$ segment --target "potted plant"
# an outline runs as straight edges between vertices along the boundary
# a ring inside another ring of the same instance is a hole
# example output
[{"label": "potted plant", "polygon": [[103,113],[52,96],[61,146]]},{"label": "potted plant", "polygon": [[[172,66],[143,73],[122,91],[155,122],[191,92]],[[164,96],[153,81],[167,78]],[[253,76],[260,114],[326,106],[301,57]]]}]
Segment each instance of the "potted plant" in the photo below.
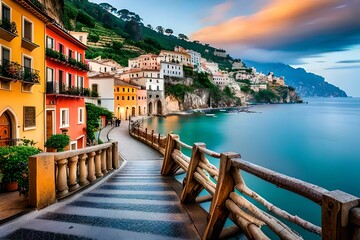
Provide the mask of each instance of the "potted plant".
[{"label": "potted plant", "polygon": [[28,169],[28,157],[34,155],[40,152],[40,150],[36,148],[29,146],[12,146],[8,147],[0,148],[0,162],[3,176],[2,181],[5,185],[6,191],[11,191],[28,189],[28,183],[27,179]]},{"label": "potted plant", "polygon": [[70,137],[68,135],[62,134],[54,134],[56,135],[52,135],[45,143],[45,147],[48,148],[48,152],[49,150],[49,148],[55,149],[58,152],[64,151],[65,147],[69,145],[70,141]]}]

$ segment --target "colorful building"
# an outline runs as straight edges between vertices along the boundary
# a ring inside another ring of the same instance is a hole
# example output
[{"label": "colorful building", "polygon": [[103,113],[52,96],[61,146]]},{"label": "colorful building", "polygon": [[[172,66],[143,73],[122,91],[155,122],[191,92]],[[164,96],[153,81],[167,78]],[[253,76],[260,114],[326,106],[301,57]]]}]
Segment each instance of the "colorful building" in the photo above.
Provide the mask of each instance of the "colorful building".
[{"label": "colorful building", "polygon": [[[141,90],[141,87],[134,84],[131,84],[119,79],[115,79],[114,82],[114,116],[119,119],[124,120],[128,120],[130,116],[138,116],[139,114],[138,98],[138,91]],[[140,105],[140,113],[144,114],[143,110]],[[144,92],[142,91],[140,96],[144,97]]]},{"label": "colorful building", "polygon": [[67,134],[70,138],[70,150],[84,148],[86,145],[86,130],[85,97],[90,95],[88,76],[87,77],[88,67],[85,63],[85,51],[88,47],[75,38],[55,23],[46,26],[46,140],[53,134]]},{"label": "colorful building", "polygon": [[36,146],[40,148],[44,148],[45,135],[44,109],[45,87],[45,62],[44,58],[45,52],[44,40],[45,32],[45,25],[51,22],[50,18],[39,10],[31,1],[27,0],[1,0],[0,47],[0,57],[1,61],[0,74],[0,146],[16,144],[17,139],[25,138],[37,142]]}]

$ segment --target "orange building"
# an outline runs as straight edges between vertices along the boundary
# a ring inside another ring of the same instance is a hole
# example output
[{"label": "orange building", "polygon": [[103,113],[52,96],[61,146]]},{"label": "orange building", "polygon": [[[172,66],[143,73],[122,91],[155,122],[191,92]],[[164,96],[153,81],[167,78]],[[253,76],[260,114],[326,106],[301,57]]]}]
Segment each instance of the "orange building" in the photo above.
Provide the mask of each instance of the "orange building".
[{"label": "orange building", "polygon": [[50,18],[42,12],[30,0],[2,0],[0,3],[1,10],[0,37],[0,100],[0,146],[16,144],[18,139],[26,138],[35,142],[37,147],[43,148],[45,135],[44,108],[45,76],[44,72],[45,62],[44,58],[45,52],[44,42],[45,30],[45,25],[51,22]]},{"label": "orange building", "polygon": [[[130,116],[139,116],[138,95],[139,90],[142,96],[144,93],[140,86],[134,84],[128,83],[124,81],[119,79],[115,79],[114,82],[114,116],[122,120],[128,120]],[[140,105],[140,111],[144,112],[143,111]]]},{"label": "orange building", "polygon": [[84,148],[86,145],[86,125],[85,102],[84,98],[90,94],[88,76],[87,77],[88,67],[84,62],[86,46],[56,24],[54,23],[46,26],[46,140],[53,134],[59,134],[64,133],[70,136],[70,150]]}]

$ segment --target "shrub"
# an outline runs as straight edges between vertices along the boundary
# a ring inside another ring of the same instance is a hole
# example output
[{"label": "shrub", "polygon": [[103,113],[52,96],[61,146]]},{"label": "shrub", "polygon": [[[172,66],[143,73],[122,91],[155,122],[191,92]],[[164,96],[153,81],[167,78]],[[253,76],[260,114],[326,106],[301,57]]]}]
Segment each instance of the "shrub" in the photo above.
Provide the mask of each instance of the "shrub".
[{"label": "shrub", "polygon": [[57,150],[59,152],[64,151],[64,149],[68,144],[69,146],[70,141],[70,137],[68,135],[62,134],[54,134],[56,135],[52,135],[46,142],[44,146],[48,148],[53,148]]},{"label": "shrub", "polygon": [[9,147],[0,147],[0,168],[3,174],[2,182],[9,183],[17,181],[18,183],[20,193],[27,196],[28,188],[28,158],[33,155],[37,154],[41,152],[41,150],[37,148],[29,146],[13,146]]}]

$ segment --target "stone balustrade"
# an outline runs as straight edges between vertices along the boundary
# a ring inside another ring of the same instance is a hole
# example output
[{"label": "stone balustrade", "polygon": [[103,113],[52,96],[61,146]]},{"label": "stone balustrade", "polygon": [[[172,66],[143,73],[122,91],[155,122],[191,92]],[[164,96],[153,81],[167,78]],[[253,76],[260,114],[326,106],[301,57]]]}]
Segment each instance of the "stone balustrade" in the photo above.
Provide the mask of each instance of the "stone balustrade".
[{"label": "stone balustrade", "polygon": [[119,169],[118,142],[110,142],[82,149],[55,153],[40,153],[29,158],[29,199],[30,205],[39,209],[43,208],[53,203],[58,199],[70,195],[103,177],[115,169]]}]

